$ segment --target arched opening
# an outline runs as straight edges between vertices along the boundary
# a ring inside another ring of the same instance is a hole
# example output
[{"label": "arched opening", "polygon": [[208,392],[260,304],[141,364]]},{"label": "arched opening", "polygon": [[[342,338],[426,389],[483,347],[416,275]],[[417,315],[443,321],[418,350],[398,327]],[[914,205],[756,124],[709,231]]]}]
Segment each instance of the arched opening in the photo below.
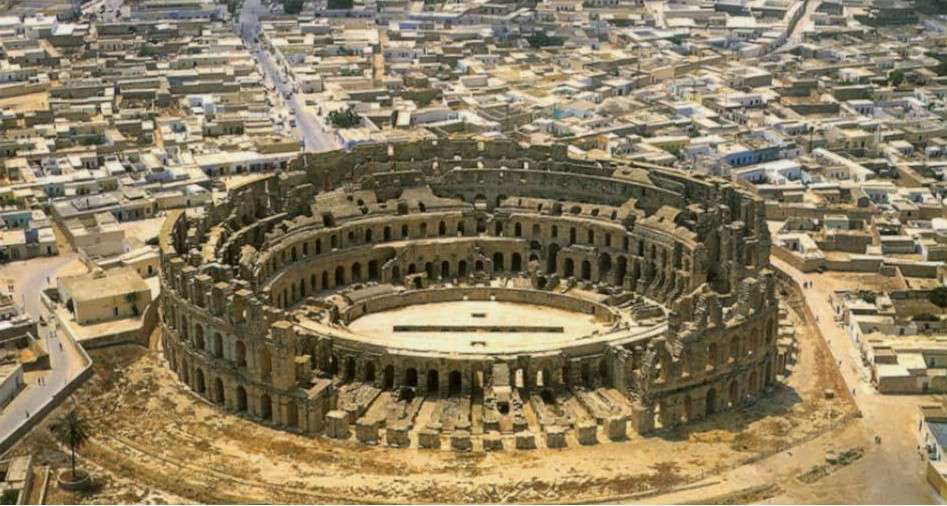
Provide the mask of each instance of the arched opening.
[{"label": "arched opening", "polygon": [[403,224],[401,228],[401,239],[407,239],[409,236],[409,227],[407,224]]},{"label": "arched opening", "polygon": [[511,260],[511,270],[514,272],[518,272],[522,270],[522,261],[520,253],[513,253]]},{"label": "arched opening", "polygon": [[557,270],[557,258],[559,247],[557,243],[553,243],[548,246],[546,261],[546,269],[547,273],[555,273]]},{"label": "arched opening", "polygon": [[533,224],[532,229],[532,238],[539,238],[541,235],[541,228],[539,224]]},{"label": "arched opening", "polygon": [[503,222],[502,222],[498,220],[494,222],[494,235],[499,237],[503,235]]},{"label": "arched opening", "polygon": [[427,373],[427,390],[429,394],[436,394],[439,390],[439,372],[435,369],[430,369]]},{"label": "arched opening", "polygon": [[225,404],[225,395],[223,382],[220,378],[216,378],[214,382],[214,401],[221,404]]},{"label": "arched opening", "polygon": [[612,261],[610,255],[606,253],[602,253],[599,258],[599,280],[604,282],[608,282],[608,275],[610,274],[612,267]]},{"label": "arched opening", "polygon": [[330,376],[334,376],[338,374],[339,367],[338,366],[338,359],[334,356],[330,356],[328,362],[328,366],[327,371]]},{"label": "arched opening", "polygon": [[236,390],[236,395],[237,399],[236,406],[236,410],[239,412],[247,412],[247,392],[243,386],[238,386]]},{"label": "arched opening", "polygon": [[212,344],[212,351],[213,355],[217,358],[223,358],[223,340],[222,335],[218,332],[216,332],[213,337]]},{"label": "arched opening", "polygon": [[484,270],[484,266],[483,261],[478,259],[475,263],[475,271],[477,272],[481,272]]},{"label": "arched opening", "polygon": [[755,369],[750,374],[748,383],[747,388],[748,386],[748,394],[752,395],[756,395],[758,388],[758,375]]},{"label": "arched opening", "polygon": [[683,401],[684,415],[684,420],[682,421],[688,422],[693,421],[693,400],[688,394]]},{"label": "arched opening", "polygon": [[522,235],[522,227],[521,223],[515,223],[514,228],[514,233],[515,237],[521,237]]},{"label": "arched opening", "polygon": [[461,236],[465,234],[465,228],[464,223],[463,221],[459,221],[457,225],[457,234]]},{"label": "arched opening", "polygon": [[190,376],[187,362],[183,362],[180,368],[181,372],[181,379],[184,383],[189,385],[190,381]]},{"label": "arched opening", "polygon": [[566,258],[564,262],[564,277],[572,277],[574,274],[574,261],[570,258]]},{"label": "arched opening", "polygon": [[623,256],[619,256],[617,260],[617,266],[615,274],[616,284],[620,286],[624,283],[624,279],[626,275],[627,271],[627,258]]},{"label": "arched opening", "polygon": [[716,412],[716,389],[712,388],[708,390],[706,395],[705,406],[705,412],[708,416]]},{"label": "arched opening", "polygon": [[440,221],[438,227],[438,236],[442,236],[446,235],[446,224],[444,221]]},{"label": "arched opening", "polygon": [[377,260],[371,260],[368,264],[368,275],[369,279],[374,281],[379,279],[379,275],[378,262]]},{"label": "arched opening", "polygon": [[494,272],[501,272],[505,269],[503,263],[504,259],[502,253],[496,252],[493,256],[493,268]]},{"label": "arched opening", "polygon": [[272,421],[272,399],[267,393],[263,393],[260,398],[260,417],[265,421]]},{"label": "arched opening", "polygon": [[577,234],[576,229],[575,227],[571,227],[570,230],[569,239],[569,243],[571,244],[575,244],[576,242],[576,238]]},{"label": "arched opening", "polygon": [[314,293],[318,291],[317,278],[315,274],[310,275],[310,290],[313,294]]},{"label": "arched opening", "polygon": [[425,265],[425,272],[426,274],[429,279],[433,279],[434,277],[434,270],[433,263],[431,262],[426,262]]},{"label": "arched opening", "polygon": [[335,286],[341,286],[345,284],[344,274],[345,270],[342,266],[337,266],[335,270],[335,274],[334,279]]},{"label": "arched opening", "polygon": [[243,341],[237,340],[235,346],[235,362],[238,367],[247,367],[246,356],[246,346]]},{"label": "arched opening", "polygon": [[355,376],[355,371],[356,367],[354,358],[350,356],[346,358],[345,363],[344,374],[343,379],[346,383],[354,380]]},{"label": "arched opening", "polygon": [[352,275],[352,282],[360,282],[362,279],[362,268],[360,263],[354,262],[351,269]]},{"label": "arched opening", "polygon": [[729,401],[730,407],[738,406],[739,402],[739,389],[737,381],[735,379],[730,382],[729,389]]},{"label": "arched opening", "polygon": [[195,391],[201,394],[205,393],[206,389],[205,380],[205,376],[202,369],[198,368],[195,375]]},{"label": "arched opening", "polygon": [[388,389],[392,389],[394,386],[394,367],[391,365],[387,365],[384,370],[384,388]]},{"label": "arched opening", "polygon": [[405,373],[405,378],[404,385],[411,387],[417,387],[418,381],[418,374],[416,368],[408,368]]},{"label": "arched opening", "polygon": [[587,260],[583,260],[581,266],[581,278],[584,280],[591,280],[591,263]]},{"label": "arched opening", "polygon": [[539,371],[537,379],[537,385],[548,389],[550,387],[554,385],[553,379],[551,375],[551,371],[547,368],[543,368],[543,369]]},{"label": "arched opening", "polygon": [[324,290],[329,288],[329,276],[327,271],[323,271],[321,275],[321,286]]},{"label": "arched opening", "polygon": [[591,388],[593,385],[593,381],[590,368],[588,361],[584,361],[581,365],[580,373],[581,375],[581,380],[584,386]]},{"label": "arched opening", "polygon": [[299,424],[298,417],[298,408],[296,404],[291,402],[286,405],[286,423],[288,427],[297,428]]},{"label": "arched opening", "polygon": [[374,362],[368,361],[365,366],[364,381],[368,383],[374,383],[376,375],[375,366]]},{"label": "arched opening", "polygon": [[392,280],[398,281],[401,277],[400,270],[399,266],[396,265],[392,267]]},{"label": "arched opening", "polygon": [[464,260],[460,260],[458,263],[458,277],[462,277],[460,278],[466,277],[467,273],[467,262]]},{"label": "arched opening", "polygon": [[416,266],[414,263],[410,263],[412,264],[409,264],[407,272],[408,275],[415,274],[416,272]]},{"label": "arched opening", "polygon": [[598,374],[602,384],[607,386],[609,383],[608,378],[609,378],[607,361],[603,358],[599,363],[599,367]]},{"label": "arched opening", "polygon": [[764,367],[764,377],[763,379],[764,383],[764,387],[772,384],[772,378],[771,363],[767,360]]},{"label": "arched opening", "polygon": [[204,330],[202,324],[195,324],[195,347],[199,350],[205,350]]},{"label": "arched opening", "polygon": [[460,395],[462,388],[462,374],[458,371],[452,371],[449,376],[449,392],[452,396],[456,395]]},{"label": "arched opening", "polygon": [[445,260],[441,262],[441,277],[444,278],[448,278],[450,275],[450,265],[449,261]]},{"label": "arched opening", "polygon": [[385,226],[383,232],[383,240],[386,242],[391,241],[391,227],[389,226]]}]

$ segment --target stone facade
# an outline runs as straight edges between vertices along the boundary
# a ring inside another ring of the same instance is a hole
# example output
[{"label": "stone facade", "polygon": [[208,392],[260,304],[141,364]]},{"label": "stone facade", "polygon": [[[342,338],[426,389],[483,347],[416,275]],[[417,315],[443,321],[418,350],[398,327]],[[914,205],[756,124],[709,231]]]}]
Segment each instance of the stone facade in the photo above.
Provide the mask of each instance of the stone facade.
[{"label": "stone facade", "polygon": [[[768,269],[770,243],[762,201],[726,182],[658,167],[569,160],[563,147],[525,147],[509,142],[441,141],[370,147],[301,157],[288,171],[243,184],[197,219],[173,212],[161,232],[161,307],[164,350],[171,368],[193,390],[225,408],[289,430],[343,435],[339,397],[342,385],[360,381],[382,390],[410,389],[420,394],[467,395],[479,391],[496,414],[498,371],[511,371],[518,380],[510,382],[516,400],[541,390],[611,388],[623,394],[630,409],[603,414],[604,437],[620,440],[626,423],[641,433],[690,421],[754,399],[775,379],[777,308],[774,277]],[[440,355],[422,350],[394,349],[350,338],[344,326],[359,315],[395,306],[441,299],[465,280],[486,280],[500,276],[529,278],[531,289],[503,291],[471,285],[462,296],[501,296],[548,305],[560,305],[612,321],[621,309],[658,322],[646,332],[614,331],[581,344],[541,353]],[[570,297],[562,288],[573,286],[609,294],[602,304]],[[318,307],[323,326],[301,325],[303,308]],[[369,442],[374,420],[359,421],[363,441]],[[555,421],[553,433],[541,440],[560,444],[561,421]],[[374,293],[364,287],[399,286],[398,293]],[[425,447],[435,447],[434,436],[425,432]],[[404,432],[404,427],[388,427],[381,433]],[[484,427],[495,430],[485,414]],[[350,415],[352,424],[365,412]],[[468,447],[459,439],[449,444]]]}]

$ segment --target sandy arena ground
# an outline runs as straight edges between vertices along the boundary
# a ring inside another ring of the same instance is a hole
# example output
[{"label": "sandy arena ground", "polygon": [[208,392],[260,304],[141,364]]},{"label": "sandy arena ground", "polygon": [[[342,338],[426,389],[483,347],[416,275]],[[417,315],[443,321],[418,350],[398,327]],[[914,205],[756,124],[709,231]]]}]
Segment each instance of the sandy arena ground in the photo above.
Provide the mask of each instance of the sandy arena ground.
[{"label": "sandy arena ground", "polygon": [[[57,491],[54,500],[88,503],[121,502],[437,502],[562,502],[640,499],[658,492],[673,492],[685,484],[701,482],[690,493],[707,500],[716,497],[760,501],[792,490],[774,483],[760,488],[749,478],[745,483],[716,478],[759,468],[758,461],[829,432],[847,431],[856,409],[845,394],[824,400],[825,388],[838,388],[840,379],[821,344],[800,324],[799,361],[787,383],[751,407],[718,415],[691,426],[622,442],[583,447],[571,440],[568,449],[459,454],[448,450],[389,449],[303,436],[271,429],[227,413],[195,397],[173,377],[153,343],[151,350],[131,345],[94,352],[96,375],[73,399],[91,423],[93,439],[80,453],[99,479],[95,493],[76,496]],[[64,456],[41,427],[17,451],[39,451],[40,461],[60,466]],[[819,447],[812,455],[821,459],[825,451]]]}]

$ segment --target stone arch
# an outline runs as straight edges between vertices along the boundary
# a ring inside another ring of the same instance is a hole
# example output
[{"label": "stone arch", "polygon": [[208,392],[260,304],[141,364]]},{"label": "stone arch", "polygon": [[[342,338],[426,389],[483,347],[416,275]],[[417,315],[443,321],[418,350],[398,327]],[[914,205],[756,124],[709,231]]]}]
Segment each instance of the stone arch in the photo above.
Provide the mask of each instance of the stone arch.
[{"label": "stone arch", "polygon": [[708,366],[712,367],[716,367],[719,362],[719,356],[718,345],[715,343],[710,343],[708,347]]},{"label": "stone arch", "polygon": [[328,358],[328,367],[327,371],[329,375],[333,377],[338,374],[339,367],[338,366],[338,359],[333,355]]},{"label": "stone arch", "polygon": [[348,356],[345,360],[344,372],[343,379],[345,382],[349,382],[355,379],[356,367],[355,360],[352,356]]},{"label": "stone arch", "polygon": [[238,367],[247,367],[246,354],[246,346],[242,340],[237,340],[235,344],[235,362]]},{"label": "stone arch", "polygon": [[608,377],[609,379],[608,368],[608,364],[606,359],[602,358],[599,362],[598,372],[599,378],[604,386],[605,385],[609,384]]},{"label": "stone arch", "polygon": [[576,242],[577,236],[577,232],[575,227],[570,227],[569,238],[569,244],[575,244]]},{"label": "stone arch", "polygon": [[373,230],[370,228],[366,228],[364,234],[364,242],[367,243],[371,243],[373,239]]},{"label": "stone arch", "polygon": [[513,253],[511,259],[511,271],[518,272],[522,270],[522,256],[518,253]]},{"label": "stone arch", "polygon": [[417,369],[412,367],[405,370],[405,376],[404,385],[411,387],[417,387],[418,383],[418,374]]},{"label": "stone arch", "polygon": [[239,412],[246,412],[248,407],[247,396],[246,389],[242,386],[238,386],[236,389],[236,410]]},{"label": "stone arch", "polygon": [[345,271],[342,265],[338,265],[335,270],[334,282],[335,286],[341,286],[345,284]]},{"label": "stone arch", "polygon": [[273,416],[272,409],[272,399],[268,393],[263,393],[260,398],[260,417],[265,421],[272,421]]},{"label": "stone arch", "polygon": [[730,407],[736,407],[739,403],[739,386],[738,382],[734,377],[731,381],[728,388],[729,402]]},{"label": "stone arch", "polygon": [[482,260],[478,259],[475,263],[475,272],[482,272],[484,269],[484,264]]},{"label": "stone arch", "polygon": [[587,387],[593,387],[593,381],[591,371],[590,363],[586,360],[582,362],[580,368],[581,380],[583,385]]},{"label": "stone arch", "polygon": [[449,378],[449,391],[450,395],[457,395],[461,394],[463,387],[463,380],[461,372],[455,370],[450,373]]},{"label": "stone arch", "polygon": [[195,326],[195,347],[199,350],[204,350],[205,348],[204,330],[203,326],[198,322]]},{"label": "stone arch", "polygon": [[351,272],[351,280],[353,283],[362,281],[362,265],[358,262],[352,263]]},{"label": "stone arch", "polygon": [[394,386],[394,380],[395,376],[394,371],[394,367],[391,365],[387,365],[384,370],[383,386],[387,389],[392,389]]},{"label": "stone arch", "polygon": [[321,275],[322,289],[324,290],[329,288],[329,275],[327,271],[323,271]]},{"label": "stone arch", "polygon": [[466,277],[467,273],[467,264],[466,260],[460,260],[458,263],[458,277]]},{"label": "stone arch", "polygon": [[439,373],[437,369],[429,369],[427,372],[427,381],[426,385],[428,393],[432,393],[436,394],[439,390]]},{"label": "stone arch", "polygon": [[598,276],[600,281],[608,282],[608,277],[606,277],[610,274],[612,267],[612,261],[611,256],[607,253],[602,253],[599,257],[599,271]]},{"label": "stone arch", "polygon": [[459,221],[456,228],[458,234],[462,236],[465,234],[465,228],[464,223],[463,221]]},{"label": "stone arch", "polygon": [[370,260],[368,263],[368,279],[374,281],[379,279],[379,267],[378,260]]},{"label": "stone arch", "polygon": [[311,274],[310,279],[310,292],[314,293],[318,291],[318,289],[317,278],[315,274]]},{"label": "stone arch", "polygon": [[383,239],[386,243],[387,242],[391,241],[391,227],[389,226],[385,226],[383,230]]},{"label": "stone arch", "polygon": [[564,277],[572,277],[574,274],[574,261],[570,258],[566,258],[564,262]]},{"label": "stone arch", "polygon": [[559,249],[559,245],[556,243],[550,243],[547,250],[546,261],[546,269],[547,273],[551,274],[557,271],[558,266],[557,262],[557,258]]},{"label": "stone arch", "polygon": [[445,260],[441,262],[441,277],[444,278],[448,278],[450,275],[450,265],[449,261]]},{"label": "stone arch", "polygon": [[438,225],[438,236],[442,236],[446,235],[446,224],[444,221],[440,221]]},{"label": "stone arch", "polygon": [[521,237],[522,235],[522,224],[518,222],[514,224],[514,236],[517,237]]},{"label": "stone arch", "polygon": [[621,286],[627,273],[627,258],[624,256],[618,256],[616,263],[615,279],[617,285]]},{"label": "stone arch", "polygon": [[591,263],[587,260],[583,260],[581,264],[581,278],[584,280],[591,280]]},{"label": "stone arch", "polygon": [[364,381],[368,383],[374,383],[376,376],[375,364],[371,361],[367,361],[365,365]]},{"label": "stone arch", "polygon": [[694,415],[693,400],[689,394],[686,394],[683,400],[683,421],[688,422],[693,421]]},{"label": "stone arch", "polygon": [[747,393],[751,395],[756,395],[758,391],[758,387],[759,381],[757,372],[754,368],[751,372],[749,376],[747,388]]},{"label": "stone arch", "polygon": [[219,377],[214,379],[214,401],[221,404],[225,404],[225,392],[223,382]]},{"label": "stone arch", "polygon": [[504,258],[502,252],[496,252],[493,256],[493,268],[494,272],[502,272],[504,269]]},{"label": "stone arch", "polygon": [[541,237],[541,227],[538,223],[534,223],[532,227],[532,238],[537,238]]},{"label": "stone arch", "polygon": [[202,368],[197,368],[195,375],[195,383],[194,387],[196,392],[201,394],[205,393],[206,389],[205,376]]},{"label": "stone arch", "polygon": [[214,357],[219,358],[223,358],[223,337],[219,332],[215,332],[212,339],[212,352]]},{"label": "stone arch", "polygon": [[181,372],[181,378],[182,382],[189,385],[190,381],[190,377],[189,368],[187,362],[183,361],[180,368]]},{"label": "stone arch", "polygon": [[434,266],[433,262],[427,262],[426,261],[425,266],[424,270],[429,280],[434,278]]},{"label": "stone arch", "polygon": [[706,392],[705,403],[705,414],[710,415],[716,412],[717,405],[716,398],[716,388],[711,388]]}]

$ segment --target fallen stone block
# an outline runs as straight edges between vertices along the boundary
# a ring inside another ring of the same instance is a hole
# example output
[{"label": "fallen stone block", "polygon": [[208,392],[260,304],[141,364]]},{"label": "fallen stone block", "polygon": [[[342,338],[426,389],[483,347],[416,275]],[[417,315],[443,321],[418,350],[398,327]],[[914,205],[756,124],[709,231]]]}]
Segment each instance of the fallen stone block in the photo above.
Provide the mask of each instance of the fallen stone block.
[{"label": "fallen stone block", "polygon": [[454,451],[468,452],[472,450],[472,441],[469,432],[463,431],[455,431],[450,435],[451,447]]},{"label": "fallen stone block", "polygon": [[593,445],[598,443],[597,436],[597,424],[587,421],[579,423],[576,429],[576,436],[579,443],[583,445]]},{"label": "fallen stone block", "polygon": [[551,426],[546,429],[546,444],[548,448],[562,448],[566,447],[565,430],[559,426]]},{"label": "fallen stone block", "polygon": [[491,432],[484,435],[482,439],[484,451],[490,452],[491,451],[499,451],[503,450],[503,443],[502,436],[497,432]]},{"label": "fallen stone block", "polygon": [[621,441],[627,439],[627,418],[624,416],[611,416],[606,421],[606,427],[608,438],[612,441]]},{"label": "fallen stone block", "polygon": [[347,415],[344,411],[338,410],[333,410],[326,414],[326,435],[331,438],[340,439],[347,439],[350,435]]},{"label": "fallen stone block", "polygon": [[430,428],[419,431],[418,436],[418,447],[426,449],[439,449],[441,446],[441,439],[439,431]]},{"label": "fallen stone block", "polygon": [[533,433],[524,431],[515,433],[515,445],[517,449],[522,450],[530,450],[536,448],[535,441],[535,437]]},{"label": "fallen stone block", "polygon": [[375,422],[371,422],[363,418],[359,418],[356,423],[356,438],[360,443],[374,445],[378,443],[378,427]]}]

